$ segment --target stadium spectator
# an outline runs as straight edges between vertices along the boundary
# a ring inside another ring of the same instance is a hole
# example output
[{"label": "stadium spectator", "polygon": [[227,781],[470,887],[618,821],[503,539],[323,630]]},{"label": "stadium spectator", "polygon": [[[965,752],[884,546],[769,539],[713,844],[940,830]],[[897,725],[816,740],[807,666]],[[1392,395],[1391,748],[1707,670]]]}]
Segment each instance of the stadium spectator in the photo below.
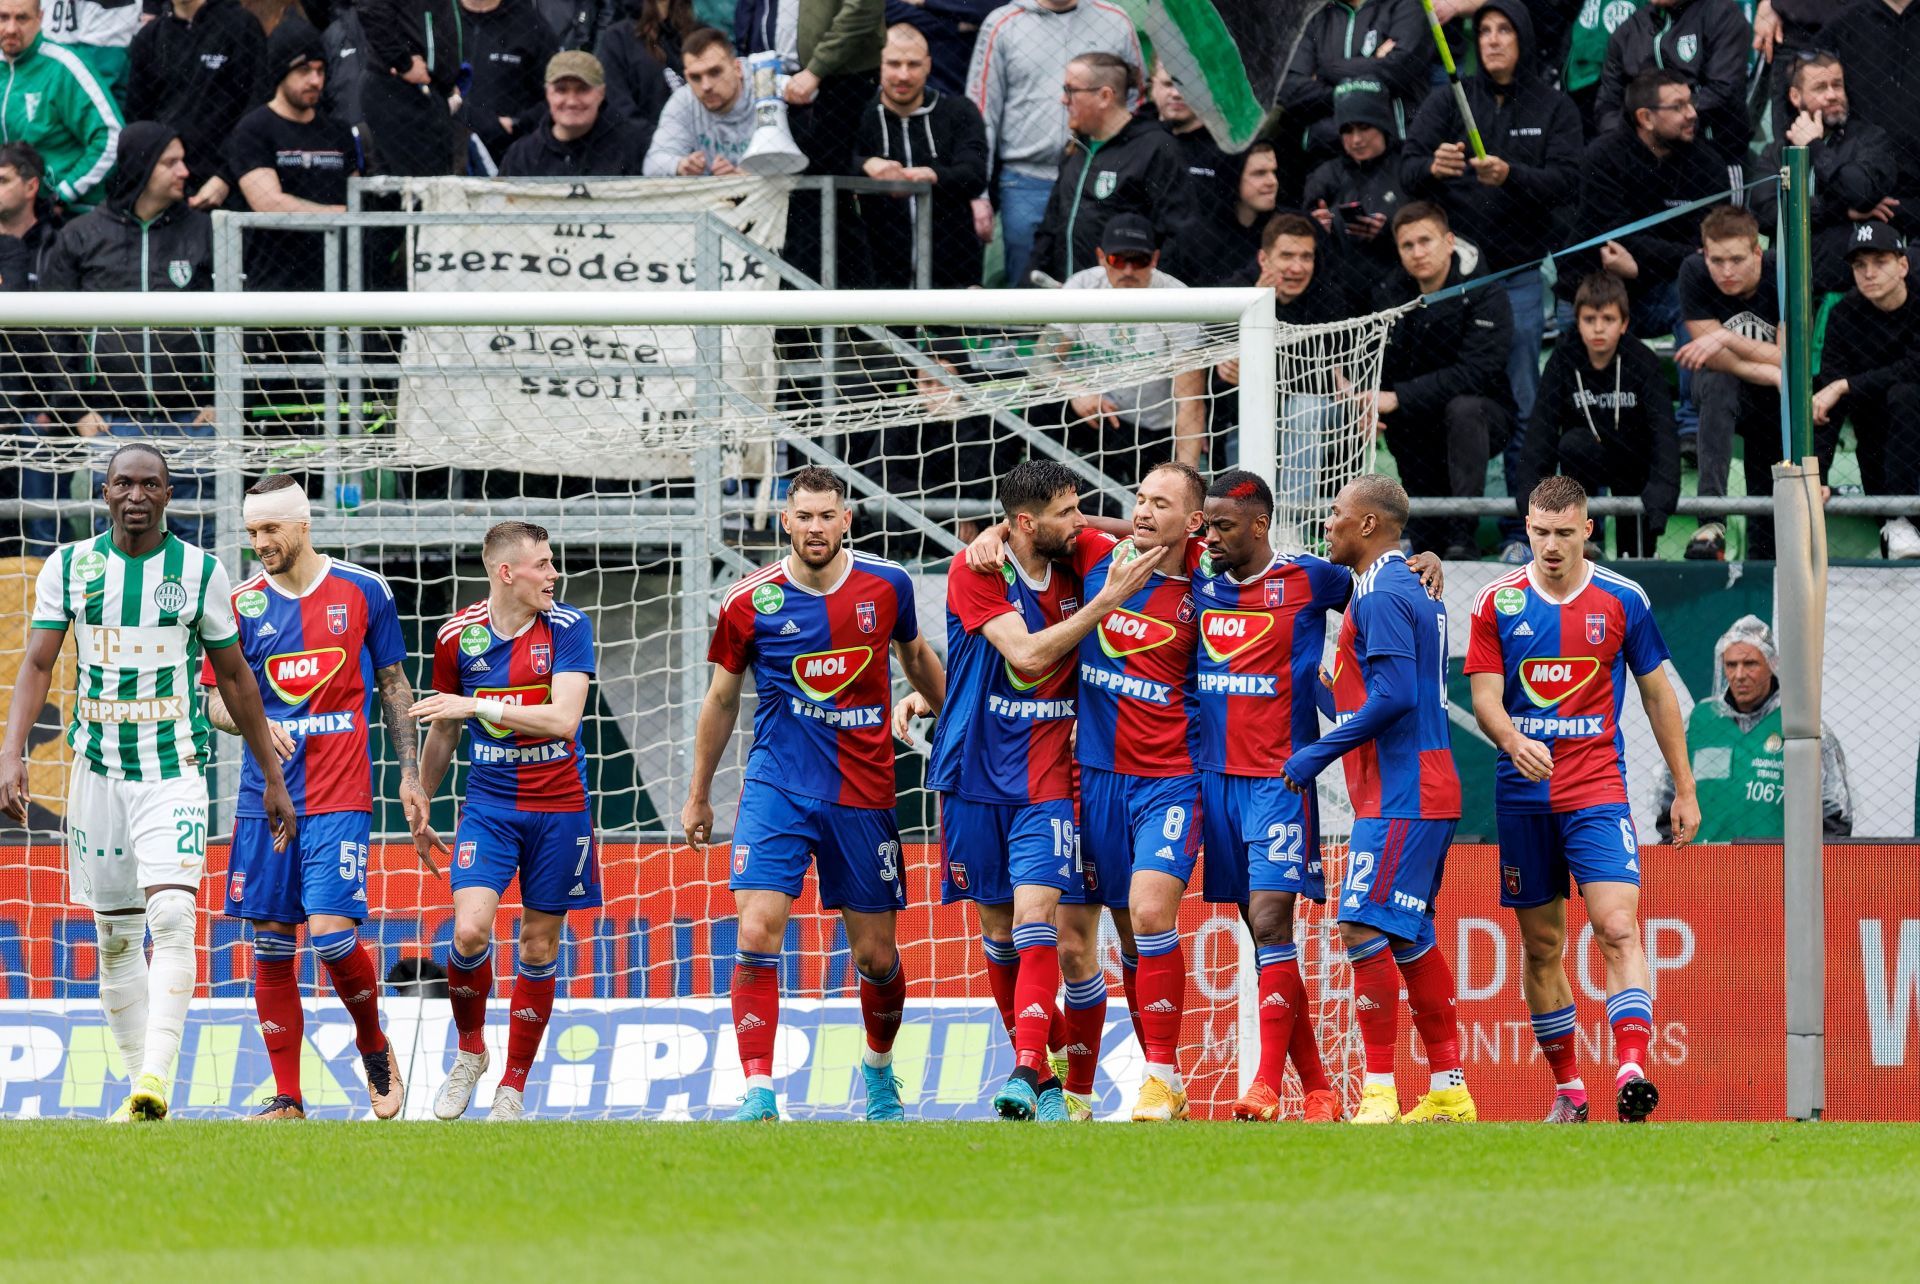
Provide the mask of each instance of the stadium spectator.
[{"label": "stadium spectator", "polygon": [[[1726,495],[1735,435],[1743,442],[1746,494],[1771,495],[1771,467],[1779,452],[1779,400],[1778,291],[1773,254],[1762,252],[1758,224],[1750,212],[1730,205],[1710,209],[1701,225],[1703,253],[1683,260],[1678,280],[1678,298],[1688,340],[1673,355],[1678,368],[1691,372],[1691,392],[1698,409],[1698,493],[1703,496]],[[1704,516],[1686,551],[1687,558],[1717,560],[1725,555],[1724,517]],[[1748,521],[1747,557],[1764,560],[1773,557],[1772,520],[1753,516]]]},{"label": "stadium spectator", "polygon": [[[1588,137],[1595,132],[1593,124],[1601,74],[1611,36],[1627,19],[1646,6],[1648,0],[1613,0],[1603,4],[1581,4],[1572,16],[1564,45],[1541,40],[1542,51],[1565,50],[1560,65],[1559,85],[1574,103]],[[1542,13],[1551,11],[1555,6],[1542,6]]]},{"label": "stadium spectator", "polygon": [[327,63],[327,77],[320,108],[327,114],[357,128],[365,119],[362,103],[362,88],[367,73],[368,55],[364,30],[356,9],[350,4],[343,4],[337,17],[322,31]]},{"label": "stadium spectator", "polygon": [[904,23],[918,29],[928,42],[932,64],[929,83],[942,93],[965,97],[967,93],[967,76],[977,38],[982,25],[997,6],[994,0],[886,0],[884,18],[889,27]]},{"label": "stadium spectator", "polygon": [[1185,159],[1199,217],[1210,218],[1215,214],[1217,206],[1231,203],[1230,158],[1215,142],[1210,132],[1191,107],[1162,61],[1156,59],[1149,85],[1148,102],[1141,108],[1165,126],[1178,144]]},{"label": "stadium spectator", "polygon": [[1331,239],[1338,252],[1330,267],[1341,274],[1343,288],[1357,300],[1364,300],[1381,279],[1397,268],[1398,257],[1388,226],[1395,213],[1406,203],[1400,184],[1399,141],[1392,105],[1378,81],[1358,80],[1344,83],[1335,95],[1335,113],[1342,155],[1322,163],[1307,177],[1301,202]]},{"label": "stadium spectator", "polygon": [[[1196,369],[1156,378],[1134,386],[1071,398],[1067,446],[1112,477],[1130,479],[1142,477],[1151,465],[1171,455],[1178,462],[1198,467],[1206,449],[1206,371]],[[1123,212],[1105,221],[1099,246],[1099,261],[1064,279],[1065,289],[1185,288],[1183,282],[1157,269],[1160,256],[1156,227],[1145,215]],[[1062,326],[1065,338],[1059,350],[1069,364],[1174,357],[1202,346],[1205,337],[1198,326],[1183,324],[1087,324]]]},{"label": "stadium spectator", "polygon": [[606,95],[603,70],[595,56],[577,49],[554,54],[545,68],[546,121],[510,147],[501,166],[502,178],[567,178],[640,176],[649,142],[639,126],[610,116],[604,109]]},{"label": "stadium spectator", "polygon": [[16,142],[0,145],[0,235],[19,240],[25,258],[15,260],[0,288],[33,290],[39,288],[38,279],[57,236],[53,203],[44,186],[44,161],[30,144]]},{"label": "stadium spectator", "polygon": [[1652,0],[1648,7],[1627,18],[1610,36],[1596,102],[1596,125],[1601,132],[1633,128],[1631,110],[1625,103],[1626,87],[1634,78],[1650,70],[1665,69],[1681,75],[1693,90],[1692,99],[1707,138],[1726,156],[1737,161],[1745,156],[1751,137],[1747,106],[1747,72],[1753,32],[1738,0]]},{"label": "stadium spectator", "polygon": [[[41,272],[57,238],[53,203],[41,187],[44,173],[40,156],[27,143],[0,144],[0,258],[0,291],[17,292],[38,289]],[[65,428],[57,423],[52,410],[60,403],[61,381],[43,330],[10,330],[0,344],[0,395],[6,419],[30,436],[64,436]],[[52,499],[60,480],[55,473],[22,465],[0,477],[0,494],[31,500]],[[21,519],[22,552],[29,556],[46,556],[58,542],[58,522],[48,516]]]},{"label": "stadium spectator", "polygon": [[119,102],[125,93],[129,46],[144,21],[143,5],[136,0],[60,0],[47,15],[46,37],[69,49],[82,60],[101,85]]},{"label": "stadium spectator", "polygon": [[[1753,614],[1738,619],[1715,643],[1712,697],[1696,702],[1685,729],[1702,820],[1695,842],[1722,843],[1743,840],[1779,840],[1784,832],[1785,767],[1778,652],[1769,626]],[[1829,839],[1850,837],[1853,829],[1853,807],[1844,751],[1832,731],[1823,722],[1820,735],[1822,834]],[[1656,828],[1662,841],[1673,841],[1669,815],[1674,795],[1672,775],[1663,765],[1655,789]]]},{"label": "stadium spectator", "polygon": [[[303,20],[293,15],[279,23],[267,44],[268,75],[279,77],[270,102],[246,114],[235,128],[228,151],[237,186],[248,209],[258,212],[345,212],[349,179],[359,171],[350,127],[318,109],[327,75],[322,36]],[[248,228],[243,247],[248,291],[325,290],[323,233]]]},{"label": "stadium spectator", "polygon": [[[1106,0],[1013,0],[990,13],[977,38],[967,78],[967,94],[982,116],[988,143],[993,205],[985,193],[975,203],[976,232],[990,240],[993,206],[997,204],[1006,281],[1013,286],[1028,285],[1034,240],[1050,200],[1070,138],[1069,115],[1061,110],[1063,77],[1072,58],[1101,50],[1138,69],[1143,58],[1132,20],[1123,8]],[[1084,77],[1074,82],[1084,89]]]},{"label": "stadium spectator", "polygon": [[[1370,401],[1409,495],[1479,497],[1485,490],[1487,463],[1514,432],[1513,407],[1505,370],[1513,323],[1504,292],[1477,288],[1410,311],[1395,323],[1385,351],[1379,390],[1359,395]],[[1391,232],[1401,266],[1374,290],[1374,310],[1391,308],[1465,280],[1445,211],[1430,202],[1416,201],[1403,206],[1394,216]],[[1472,518],[1415,518],[1405,529],[1414,551],[1440,551],[1449,560],[1477,557]]]},{"label": "stadium spectator", "polygon": [[617,24],[625,6],[618,0],[532,0],[535,9],[560,50],[592,50],[602,32]]},{"label": "stadium spectator", "polygon": [[935,288],[966,288],[980,284],[982,248],[973,228],[972,199],[986,182],[986,145],[982,123],[972,104],[962,96],[941,93],[927,85],[932,62],[926,40],[917,28],[903,24],[891,28],[882,55],[880,92],[860,120],[853,154],[859,171],[874,179],[911,181],[931,185],[925,196],[861,196],[860,205],[872,246],[875,286],[901,289],[914,284],[915,226],[920,201],[930,201],[932,256],[929,279]]},{"label": "stadium spectator", "polygon": [[1920,227],[1920,78],[1913,71],[1920,63],[1920,8],[1905,0],[1856,0],[1852,5],[1827,21],[1820,31],[1820,43],[1833,52],[1848,71],[1847,86],[1852,114],[1886,129],[1894,144],[1897,173],[1894,191],[1910,198],[1915,207],[1896,210],[1895,226],[1908,235]]},{"label": "stadium spectator", "polygon": [[1108,220],[1122,213],[1139,214],[1150,223],[1160,246],[1188,233],[1192,225],[1193,197],[1179,147],[1161,123],[1138,118],[1127,108],[1128,94],[1136,88],[1133,66],[1114,54],[1097,52],[1078,55],[1067,66],[1060,96],[1075,140],[1061,168],[1032,245],[1030,267],[1062,280],[1098,263],[1102,232]]},{"label": "stadium spectator", "polygon": [[1332,157],[1339,149],[1335,92],[1343,84],[1357,80],[1374,81],[1388,97],[1394,138],[1404,134],[1406,123],[1428,91],[1432,43],[1419,0],[1332,0],[1308,20],[1283,81],[1278,100],[1290,128],[1306,125],[1309,159]]},{"label": "stadium spectator", "polygon": [[[1791,108],[1782,138],[1766,150],[1758,174],[1778,174],[1784,146],[1807,146],[1815,178],[1811,199],[1813,289],[1818,292],[1843,292],[1852,283],[1845,257],[1856,223],[1872,217],[1893,222],[1901,204],[1894,195],[1897,171],[1894,143],[1885,129],[1850,114],[1846,78],[1839,60],[1826,52],[1811,52],[1790,60],[1788,98]],[[1770,183],[1755,188],[1750,198],[1757,217],[1771,228],[1777,208],[1778,186]]]},{"label": "stadium spectator", "polygon": [[[1920,361],[1920,308],[1905,239],[1889,224],[1870,219],[1857,224],[1849,259],[1855,284],[1830,313],[1817,376],[1813,412],[1823,476],[1830,478],[1841,425],[1852,423],[1862,486],[1869,495],[1910,495],[1920,491]],[[1920,533],[1907,517],[1895,517],[1881,527],[1889,557],[1903,559],[1920,558]]]},{"label": "stadium spectator", "polygon": [[[1680,487],[1679,447],[1671,394],[1656,354],[1628,332],[1629,299],[1621,281],[1607,273],[1594,273],[1581,283],[1575,297],[1575,329],[1561,337],[1547,362],[1527,430],[1524,457],[1509,486],[1522,515],[1533,487],[1544,477],[1560,472],[1580,482],[1589,493],[1639,496],[1645,515],[1620,520],[1617,549],[1622,557],[1654,557],[1657,540],[1675,509]],[[1595,518],[1595,540],[1604,541],[1604,519]]]},{"label": "stadium spectator", "polygon": [[1796,113],[1788,97],[1794,63],[1815,53],[1832,54],[1832,41],[1823,34],[1833,21],[1852,6],[1853,0],[1760,0],[1753,10],[1753,50],[1767,66],[1771,134],[1776,139],[1783,136]]},{"label": "stadium spectator", "polygon": [[544,68],[558,47],[553,33],[535,10],[534,0],[460,0],[462,24],[462,58],[471,68],[471,81],[463,91],[457,116],[496,166],[513,143],[538,127],[544,111]]},{"label": "stadium spectator", "polygon": [[190,198],[196,209],[216,208],[226,201],[233,178],[228,168],[227,145],[238,119],[270,97],[272,90],[265,63],[266,38],[257,20],[234,0],[173,0],[137,33],[130,46],[125,104],[128,119],[158,121],[178,130],[187,153]]},{"label": "stadium spectator", "polygon": [[365,43],[365,68],[360,85],[361,110],[380,173],[409,176],[434,176],[465,172],[465,142],[457,136],[452,115],[460,66],[458,7],[454,0],[355,0]]},{"label": "stadium spectator", "polygon": [[1215,186],[1229,187],[1229,200],[1201,203],[1206,213],[1195,220],[1176,246],[1175,262],[1182,280],[1193,286],[1244,285],[1259,274],[1258,258],[1263,230],[1274,215],[1279,201],[1280,181],[1276,151],[1273,143],[1260,139],[1238,154],[1223,157]]},{"label": "stadium spectator", "polygon": [[600,34],[595,50],[607,78],[607,109],[615,116],[646,127],[650,134],[672,92],[683,84],[682,39],[700,26],[693,15],[691,0],[641,0],[631,20],[613,23]]},{"label": "stadium spectator", "polygon": [[[40,280],[42,289],[52,291],[172,293],[209,290],[213,287],[211,219],[185,199],[188,176],[184,145],[173,128],[153,122],[133,122],[121,132],[103,206],[63,226]],[[209,366],[201,331],[104,328],[56,335],[68,396],[65,407],[80,437],[213,436],[213,406]],[[169,517],[169,528],[182,539],[205,548],[213,533],[213,519],[182,515]],[[190,506],[200,501],[202,473],[177,463],[172,468],[174,502]]]},{"label": "stadium spectator", "polygon": [[[1678,206],[1743,187],[1740,167],[1728,165],[1712,148],[1696,141],[1698,122],[1687,77],[1672,70],[1653,70],[1634,78],[1624,96],[1625,117],[1631,126],[1603,134],[1588,144],[1582,160],[1582,184],[1576,234],[1583,240]],[[1699,216],[1688,214],[1606,242],[1600,249],[1562,259],[1561,297],[1571,299],[1574,282],[1593,270],[1605,270],[1623,279],[1633,304],[1632,330],[1644,339],[1669,333],[1678,319],[1676,285],[1680,263],[1698,249]]]},{"label": "stadium spectator", "polygon": [[[1543,277],[1534,263],[1559,245],[1559,212],[1577,195],[1583,138],[1576,108],[1566,96],[1551,87],[1542,75],[1529,8],[1518,0],[1484,0],[1474,19],[1479,72],[1464,80],[1465,95],[1486,150],[1485,159],[1469,154],[1466,126],[1450,89],[1434,89],[1409,127],[1402,160],[1402,183],[1408,195],[1437,201],[1446,209],[1456,235],[1475,246],[1487,271],[1528,265],[1504,281],[1515,327],[1506,369],[1521,425],[1527,424],[1539,378],[1545,316]],[[1508,468],[1517,464],[1524,437],[1518,433],[1508,447]]]},{"label": "stadium spectator", "polygon": [[46,187],[60,203],[73,210],[89,209],[103,197],[103,182],[114,163],[122,118],[112,98],[78,56],[41,34],[41,0],[0,0],[0,58],[6,65],[8,91],[0,100],[0,139],[32,145],[43,161]]},{"label": "stadium spectator", "polygon": [[745,90],[743,69],[728,37],[714,27],[698,28],[683,40],[683,64],[686,83],[670,95],[645,156],[644,174],[654,177],[720,175],[738,174],[738,162],[751,141],[754,119],[751,95]]}]

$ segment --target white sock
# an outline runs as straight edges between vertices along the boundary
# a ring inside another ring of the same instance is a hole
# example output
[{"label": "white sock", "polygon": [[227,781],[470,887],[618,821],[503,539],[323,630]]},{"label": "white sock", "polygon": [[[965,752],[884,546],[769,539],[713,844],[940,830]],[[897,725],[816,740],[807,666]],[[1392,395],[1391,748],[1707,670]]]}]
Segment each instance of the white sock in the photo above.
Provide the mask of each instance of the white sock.
[{"label": "white sock", "polygon": [[1462,1069],[1457,1068],[1449,1070],[1432,1072],[1430,1076],[1430,1090],[1435,1091],[1464,1087],[1464,1074]]},{"label": "white sock", "polygon": [[1168,1064],[1149,1063],[1147,1067],[1148,1074],[1161,1079],[1176,1093],[1184,1091],[1184,1087],[1180,1074],[1175,1066]]},{"label": "white sock", "polygon": [[1638,1063],[1624,1062],[1618,1068],[1616,1078],[1617,1082],[1632,1078],[1645,1078],[1644,1071]]},{"label": "white sock", "polygon": [[99,997],[108,1027],[120,1055],[123,1071],[130,1080],[141,1072],[147,1019],[148,967],[145,949],[146,918],[144,912],[125,915],[94,915],[99,959]]},{"label": "white sock", "polygon": [[1557,1092],[1585,1092],[1584,1082],[1581,1077],[1575,1076],[1572,1080],[1566,1083],[1556,1083]]},{"label": "white sock", "polygon": [[1363,1088],[1384,1087],[1397,1090],[1395,1076],[1390,1073],[1378,1073],[1369,1071],[1365,1073]]},{"label": "white sock", "polygon": [[863,1051],[862,1061],[865,1066],[873,1068],[886,1068],[891,1066],[893,1062],[893,1054],[890,1049],[884,1052],[878,1052],[866,1047]]},{"label": "white sock", "polygon": [[763,1088],[771,1092],[773,1088],[773,1082],[771,1076],[763,1075],[749,1075],[746,1081],[746,1087],[748,1091],[758,1088]]},{"label": "white sock", "polygon": [[148,989],[147,1023],[142,1072],[171,1081],[197,974],[195,951],[196,901],[191,893],[177,889],[165,889],[148,900],[147,921],[153,940]]}]

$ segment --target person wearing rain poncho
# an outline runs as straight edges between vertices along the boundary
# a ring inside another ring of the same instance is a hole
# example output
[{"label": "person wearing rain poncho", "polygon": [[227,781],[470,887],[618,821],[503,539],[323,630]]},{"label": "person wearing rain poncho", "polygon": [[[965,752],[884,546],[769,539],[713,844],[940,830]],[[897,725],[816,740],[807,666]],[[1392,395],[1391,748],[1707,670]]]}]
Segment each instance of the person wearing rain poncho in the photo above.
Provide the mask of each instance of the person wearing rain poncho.
[{"label": "person wearing rain poncho", "polygon": [[[1687,738],[1703,821],[1697,842],[1726,842],[1741,839],[1779,839],[1783,833],[1785,774],[1778,659],[1770,627],[1750,614],[1736,621],[1715,645],[1713,696],[1696,704],[1688,720]],[[1823,724],[1821,735],[1823,834],[1829,838],[1851,835],[1853,809],[1843,750],[1834,735]],[[1675,793],[1671,776],[1663,766],[1655,794],[1656,825],[1663,840],[1670,839],[1668,814]]]}]

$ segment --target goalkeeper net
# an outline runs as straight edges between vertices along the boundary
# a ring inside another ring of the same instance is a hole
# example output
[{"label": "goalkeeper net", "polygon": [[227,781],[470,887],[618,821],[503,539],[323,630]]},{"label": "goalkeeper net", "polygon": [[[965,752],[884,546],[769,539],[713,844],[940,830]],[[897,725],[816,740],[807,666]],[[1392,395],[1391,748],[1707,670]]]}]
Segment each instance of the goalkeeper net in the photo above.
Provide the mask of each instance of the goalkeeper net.
[{"label": "goalkeeper net", "polygon": [[[995,513],[994,478],[1029,454],[1061,457],[1083,477],[1083,506],[1124,516],[1143,469],[1180,450],[1210,469],[1243,462],[1275,477],[1287,542],[1309,541],[1331,493],[1372,460],[1367,405],[1392,313],[1277,333],[1264,291],[1062,291],[999,293],[522,294],[498,305],[442,295],[40,295],[0,319],[16,421],[53,420],[0,440],[20,496],[5,527],[22,555],[0,562],[0,667],[13,685],[39,562],[57,544],[101,529],[100,470],[113,445],[141,436],[167,449],[175,481],[171,527],[222,557],[236,581],[256,572],[240,522],[241,493],[268,472],[300,476],[315,500],[314,545],[384,574],[399,601],[416,686],[425,689],[436,626],[487,593],[478,544],[488,525],[512,517],[548,527],[565,576],[559,595],[594,620],[598,670],[584,731],[606,906],[569,918],[554,1019],[526,1095],[537,1116],[704,1118],[728,1112],[744,1087],[726,1004],[736,939],[725,841],[704,852],[680,843],[679,825],[715,607],[729,583],[786,552],[777,518],[785,475],[804,463],[827,464],[851,480],[855,546],[900,560],[915,574],[921,628],[942,652],[946,562]],[[75,697],[70,647],[31,738],[31,828],[0,837],[0,1114],[103,1114],[117,1104],[126,1077],[98,1011],[92,917],[71,907],[60,848],[68,754],[60,734]],[[919,752],[902,751],[898,770],[908,903],[898,929],[911,999],[895,1062],[913,1117],[979,1117],[1012,1060],[989,994],[971,909],[940,906],[936,819]],[[442,980],[453,923],[447,885],[417,867],[409,844],[375,842],[363,934],[382,976],[389,1035],[409,1067],[409,1113],[425,1117],[454,1045]],[[223,738],[214,774],[216,839],[201,900],[205,957],[178,1073],[176,1110],[217,1116],[245,1109],[273,1092],[249,997],[252,962],[245,925],[220,915],[239,745]],[[845,932],[808,889],[785,939],[777,1078],[786,1111],[798,1117],[857,1113],[861,1029]],[[1193,974],[1184,1052],[1200,1113],[1222,1113],[1239,1090],[1239,1041],[1254,1028],[1245,930],[1195,896],[1183,916]],[[308,1109],[345,1118],[368,1109],[350,1024],[303,950]],[[1096,1102],[1103,1116],[1125,1112],[1143,1068],[1121,998],[1118,950],[1110,932],[1103,951],[1113,992]],[[375,729],[376,835],[403,837],[390,744]],[[747,709],[713,790],[724,840],[752,726]],[[1313,982],[1332,953],[1324,924],[1304,954],[1323,1021],[1346,1009],[1342,992]],[[495,930],[502,961],[512,958],[520,902],[509,892]],[[436,827],[452,837],[459,778],[435,802]],[[504,1062],[505,1002],[493,1005],[494,1078]]]}]

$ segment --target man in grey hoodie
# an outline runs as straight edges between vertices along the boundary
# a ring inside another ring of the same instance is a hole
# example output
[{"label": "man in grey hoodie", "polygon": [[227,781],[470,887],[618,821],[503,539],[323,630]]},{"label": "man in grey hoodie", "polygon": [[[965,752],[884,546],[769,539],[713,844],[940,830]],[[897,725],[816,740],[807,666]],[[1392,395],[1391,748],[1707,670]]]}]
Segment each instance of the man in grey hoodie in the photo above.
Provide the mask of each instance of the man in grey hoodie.
[{"label": "man in grey hoodie", "polygon": [[[1067,63],[1086,52],[1111,52],[1138,69],[1137,81],[1145,83],[1142,55],[1135,29],[1125,10],[1108,0],[1013,0],[990,13],[976,38],[966,92],[984,121],[988,150],[989,188],[998,198],[1007,281],[1012,285],[1025,285],[1033,240],[1058,175],[1069,134],[1060,88]],[[985,192],[975,203],[976,229],[987,239],[992,214]]]},{"label": "man in grey hoodie", "polygon": [[644,160],[643,173],[650,177],[729,175],[739,172],[738,164],[750,143],[754,128],[753,101],[730,38],[713,27],[702,27],[688,33],[681,44],[685,83],[673,92],[663,110]]}]

